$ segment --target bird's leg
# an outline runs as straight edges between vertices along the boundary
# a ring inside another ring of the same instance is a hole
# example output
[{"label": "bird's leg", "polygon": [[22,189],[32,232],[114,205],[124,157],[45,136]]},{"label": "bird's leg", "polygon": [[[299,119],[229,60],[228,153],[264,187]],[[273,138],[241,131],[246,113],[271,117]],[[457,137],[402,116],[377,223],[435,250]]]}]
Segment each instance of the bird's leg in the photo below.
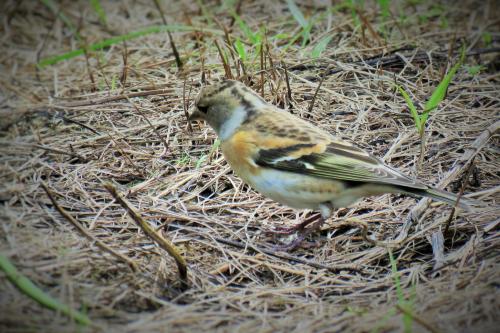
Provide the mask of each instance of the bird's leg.
[{"label": "bird's leg", "polygon": [[324,224],[325,220],[322,216],[315,215],[316,218],[315,221],[311,221],[307,224],[311,225],[307,228],[304,228],[297,230],[297,236],[294,240],[287,244],[281,245],[277,245],[273,248],[278,251],[287,251],[292,250],[300,246],[305,247],[312,247],[317,246],[316,242],[310,243],[312,242],[305,242],[305,238],[312,233],[316,231]]},{"label": "bird's leg", "polygon": [[282,226],[274,227],[270,232],[274,234],[287,235],[304,230],[308,225],[314,222],[320,218],[322,216],[319,214],[314,214],[301,222],[297,224],[290,226],[286,227]]},{"label": "bird's leg", "polygon": [[[331,203],[325,203],[318,205],[321,213],[313,216],[307,219],[296,226],[297,238],[291,242],[287,244],[273,247],[276,251],[289,251],[301,246],[307,236],[316,231],[324,224],[327,218],[331,215],[333,208]],[[309,243],[306,247],[310,247]],[[309,224],[310,226],[306,228]]]}]

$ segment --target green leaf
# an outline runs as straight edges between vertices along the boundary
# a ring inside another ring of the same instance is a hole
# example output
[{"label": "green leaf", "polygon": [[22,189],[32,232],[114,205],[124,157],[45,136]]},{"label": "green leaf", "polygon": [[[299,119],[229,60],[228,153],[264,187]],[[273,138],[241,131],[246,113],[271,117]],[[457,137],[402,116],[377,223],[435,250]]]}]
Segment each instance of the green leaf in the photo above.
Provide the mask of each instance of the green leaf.
[{"label": "green leaf", "polygon": [[418,113],[416,108],[411,99],[404,89],[400,86],[396,86],[401,94],[404,98],[408,107],[409,107],[411,115],[412,115],[415,123],[415,125],[419,133],[423,132],[422,131],[422,128],[419,114]]},{"label": "green leaf", "polygon": [[46,307],[64,314],[83,325],[91,325],[91,320],[86,315],[73,309],[47,294],[41,289],[36,286],[33,282],[19,272],[16,268],[8,259],[8,258],[0,254],[0,268],[5,274],[8,280],[24,294],[33,299],[33,300]]},{"label": "green leaf", "polygon": [[[95,51],[108,47],[114,44],[122,43],[124,41],[133,39],[144,36],[149,34],[170,31],[200,31],[209,32],[220,35],[224,35],[220,30],[181,25],[161,25],[159,26],[154,26],[141,30],[118,36],[113,37],[94,44],[87,45],[86,50]],[[55,64],[62,61],[67,60],[85,53],[85,49],[81,48],[63,54],[49,57],[43,59],[36,65],[40,68]]]},{"label": "green leaf", "polygon": [[90,2],[94,10],[97,14],[99,18],[99,19],[103,25],[106,25],[107,21],[106,13],[105,12],[101,5],[100,1],[98,0],[90,0]]},{"label": "green leaf", "polygon": [[310,38],[310,33],[313,24],[311,20],[306,28],[302,29],[302,34],[301,32],[302,38],[302,47],[304,47],[307,43]]},{"label": "green leaf", "polygon": [[385,19],[389,17],[390,15],[389,7],[390,5],[390,0],[378,0],[378,3],[380,7],[382,16]]},{"label": "green leaf", "polygon": [[466,71],[467,69],[468,74],[473,76],[479,74],[481,70],[485,69],[485,67],[481,65],[474,65],[472,66],[465,66]]},{"label": "green leaf", "polygon": [[421,125],[422,127],[428,118],[429,113],[438,106],[441,101],[445,98],[447,90],[452,79],[456,73],[459,68],[462,64],[465,57],[465,47],[462,47],[461,55],[460,59],[451,69],[445,76],[441,82],[440,82],[427,102],[426,102],[424,110],[420,119]]},{"label": "green leaf", "polygon": [[235,13],[232,14],[239,26],[241,30],[245,35],[250,42],[255,45],[256,44],[258,43],[258,37],[256,36],[245,22],[245,21],[241,19],[241,17]]},{"label": "green leaf", "polygon": [[235,44],[235,48],[238,53],[239,56],[242,61],[245,61],[246,59],[246,52],[243,44],[239,38],[237,38]]},{"label": "green leaf", "polygon": [[488,46],[492,43],[492,37],[491,33],[487,32],[484,32],[482,35],[482,39],[484,43],[485,43],[487,47]]},{"label": "green leaf", "polygon": [[327,35],[318,42],[315,46],[312,51],[312,57],[314,58],[318,58],[321,54],[327,47],[329,43],[333,37],[332,35]]},{"label": "green leaf", "polygon": [[[391,265],[391,270],[393,274],[396,287],[396,292],[398,299],[398,304],[402,307],[406,308],[410,313],[411,311],[410,304],[405,300],[402,289],[400,279],[399,273],[397,269],[397,264],[395,260],[391,249],[388,248],[389,257]],[[403,313],[403,317],[404,331],[407,332],[411,332],[413,317],[406,313]]]},{"label": "green leaf", "polygon": [[293,0],[287,0],[287,3],[290,11],[295,19],[303,29],[306,29],[308,25],[308,23],[306,19],[304,17],[302,13]]},{"label": "green leaf", "polygon": [[290,37],[289,34],[285,33],[279,33],[274,36],[273,37],[273,38],[278,39],[288,39]]}]

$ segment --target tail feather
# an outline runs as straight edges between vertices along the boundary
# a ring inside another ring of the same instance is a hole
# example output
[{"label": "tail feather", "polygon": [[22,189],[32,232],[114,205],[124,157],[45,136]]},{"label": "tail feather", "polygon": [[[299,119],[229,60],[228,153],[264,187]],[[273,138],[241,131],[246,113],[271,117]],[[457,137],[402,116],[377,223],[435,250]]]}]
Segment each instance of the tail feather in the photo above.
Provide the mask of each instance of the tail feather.
[{"label": "tail feather", "polygon": [[[455,206],[457,199],[457,195],[446,191],[434,188],[427,188],[429,189],[416,191],[419,195],[427,197],[444,202],[453,206]],[[474,207],[482,205],[479,201],[473,199],[465,198],[462,196],[458,202],[458,207],[463,209],[467,211],[472,211]]]}]

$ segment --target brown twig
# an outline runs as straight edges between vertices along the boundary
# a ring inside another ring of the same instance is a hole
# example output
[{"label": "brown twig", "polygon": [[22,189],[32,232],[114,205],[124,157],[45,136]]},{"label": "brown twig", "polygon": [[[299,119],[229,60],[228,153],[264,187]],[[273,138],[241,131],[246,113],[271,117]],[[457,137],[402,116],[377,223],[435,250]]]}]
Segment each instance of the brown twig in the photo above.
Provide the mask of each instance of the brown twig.
[{"label": "brown twig", "polygon": [[80,232],[84,236],[91,241],[95,243],[97,247],[124,262],[133,270],[131,271],[137,272],[138,270],[137,264],[131,259],[117,252],[113,249],[105,244],[103,242],[96,238],[74,218],[59,205],[55,199],[52,193],[44,182],[40,183],[46,193],[52,203],[58,212]]},{"label": "brown twig", "polygon": [[183,106],[184,114],[186,118],[189,132],[192,133],[193,131],[191,124],[191,123],[189,120],[189,116],[187,108],[188,108],[188,102],[186,99],[186,85],[187,77],[185,77],[183,83]]},{"label": "brown twig", "polygon": [[260,72],[261,80],[261,95],[264,99],[264,71],[265,73],[264,64],[264,44],[265,43],[261,42],[260,53],[260,64],[261,74]]},{"label": "brown twig", "polygon": [[317,95],[319,91],[326,76],[326,73],[329,71],[330,67],[330,65],[323,73],[321,77],[320,81],[316,89],[312,99],[309,106],[308,111],[309,113],[312,112]]},{"label": "brown twig", "polygon": [[356,12],[360,18],[364,26],[366,26],[370,32],[370,33],[377,41],[378,45],[382,45],[385,44],[381,42],[381,38],[372,26],[368,20],[362,13],[361,9],[358,9],[357,7]]},{"label": "brown twig", "polygon": [[290,86],[289,78],[286,64],[284,63],[286,62],[282,62],[282,66],[284,70],[286,83],[287,89],[287,96],[289,101],[291,101],[292,97],[292,92]]},{"label": "brown twig", "polygon": [[455,214],[456,208],[463,194],[468,183],[471,172],[473,168],[474,162],[476,156],[473,156],[469,163],[463,178],[462,181],[461,187],[457,196],[454,207],[453,207],[447,220],[445,224],[445,228],[443,234],[447,234],[452,220],[453,220]]},{"label": "brown twig", "polygon": [[214,42],[219,53],[223,66],[225,73],[226,78],[229,79],[233,79],[233,78],[230,67],[226,60],[222,51],[216,39],[214,39]]},{"label": "brown twig", "polygon": [[73,152],[63,150],[39,144],[34,144],[36,145],[32,145],[36,148],[42,149],[47,151],[56,153],[58,154],[67,155],[71,157],[77,158],[84,162],[85,162],[89,161],[84,157],[80,155]]},{"label": "brown twig", "polygon": [[165,89],[156,89],[144,91],[135,92],[113,96],[108,97],[99,99],[82,101],[58,105],[53,105],[52,107],[60,109],[75,107],[87,106],[103,104],[135,97],[143,97],[153,95],[160,95],[169,92],[166,87]]},{"label": "brown twig", "polygon": [[123,197],[118,192],[116,188],[110,183],[105,183],[104,186],[106,189],[121,206],[126,210],[128,214],[141,229],[143,230],[146,235],[152,239],[174,259],[178,267],[180,280],[182,288],[184,289],[188,287],[187,270],[187,265],[185,260],[180,253],[176,246],[156,232],[141,216],[137,210]]},{"label": "brown twig", "polygon": [[[171,32],[167,30],[167,33],[169,40],[170,45],[175,58],[176,64],[179,70],[183,69],[182,68],[183,64],[177,49],[172,37]],[[166,26],[168,25],[164,13],[158,0],[153,0],[156,7],[159,12],[162,19],[163,24]]]},{"label": "brown twig", "polygon": [[71,123],[73,123],[82,127],[89,130],[95,134],[100,135],[101,135],[98,131],[87,125],[83,123],[70,118],[64,117],[66,116],[61,116],[61,119],[66,122]]},{"label": "brown twig", "polygon": [[122,73],[120,77],[120,82],[123,88],[125,85],[127,80],[128,72],[128,51],[126,41],[123,41],[123,47],[124,47],[122,55],[123,62]]},{"label": "brown twig", "polygon": [[[244,0],[238,0],[237,5],[236,3],[235,13],[238,15],[240,15],[241,8],[243,1]],[[229,27],[232,27],[234,24],[235,20],[235,16],[233,16],[232,15],[231,20],[229,24]]]}]

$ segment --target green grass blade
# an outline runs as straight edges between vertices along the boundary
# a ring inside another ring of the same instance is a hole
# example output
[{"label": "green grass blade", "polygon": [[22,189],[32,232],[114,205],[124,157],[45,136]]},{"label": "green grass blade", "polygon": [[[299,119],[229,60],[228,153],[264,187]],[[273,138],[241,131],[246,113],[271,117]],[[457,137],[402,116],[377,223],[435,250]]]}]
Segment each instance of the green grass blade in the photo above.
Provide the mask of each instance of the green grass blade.
[{"label": "green grass blade", "polygon": [[395,260],[391,249],[389,247],[388,249],[389,257],[391,265],[391,270],[393,274],[394,280],[396,287],[396,291],[399,303],[400,302],[404,302],[404,297],[401,286],[400,281],[399,273],[397,269],[397,264]]},{"label": "green grass blade", "polygon": [[[396,287],[396,292],[398,299],[398,304],[406,309],[411,313],[411,310],[408,305],[404,297],[401,285],[399,273],[397,269],[397,264],[395,260],[391,249],[388,248],[389,257],[391,265],[391,270],[393,274]],[[412,332],[412,324],[413,318],[409,314],[403,313],[403,323],[405,332]]]},{"label": "green grass blade", "polygon": [[[224,35],[221,31],[214,29],[200,28],[191,26],[179,25],[162,25],[158,26],[153,26],[145,29],[114,37],[93,44],[87,45],[86,49],[92,51],[99,50],[110,46],[114,44],[118,44],[124,41],[129,40],[148,35],[149,34],[170,31],[199,31],[210,32],[219,35]],[[73,58],[84,54],[85,50],[83,47],[63,54],[49,57],[43,59],[36,65],[40,68],[55,64],[59,62]]]},{"label": "green grass blade", "polygon": [[[358,4],[356,3],[359,1],[351,0],[346,0],[346,3],[351,10],[351,14],[353,18],[355,26],[356,27],[357,27],[362,24],[356,10]],[[362,8],[362,3],[361,6]]]},{"label": "green grass blade", "polygon": [[61,11],[59,9],[55,2],[51,0],[41,0],[42,3],[52,11],[52,13],[58,17],[72,32],[79,41],[81,40],[81,37],[77,31],[76,27],[72,24],[71,20]]},{"label": "green grass blade", "polygon": [[293,0],[287,0],[288,7],[290,11],[295,19],[303,29],[306,29],[308,25],[308,23],[306,19],[304,17],[302,13]]},{"label": "green grass blade", "polygon": [[205,3],[201,0],[196,0],[197,4],[201,10],[202,11],[202,15],[206,20],[208,24],[208,25],[212,25],[213,23],[212,15],[211,14],[204,4]]},{"label": "green grass blade", "polygon": [[328,35],[321,39],[315,46],[312,51],[312,57],[314,58],[318,58],[321,54],[327,47],[329,43],[333,37],[332,35]]},{"label": "green grass blade", "polygon": [[302,34],[301,32],[302,38],[302,47],[304,47],[307,43],[310,38],[310,32],[312,28],[313,24],[311,20],[306,28],[302,29]]},{"label": "green grass blade", "polygon": [[422,130],[422,126],[419,115],[416,108],[411,99],[404,89],[400,86],[397,86],[398,89],[400,93],[404,98],[408,107],[409,107],[410,111],[415,123],[415,126],[420,134]]},{"label": "green grass blade", "polygon": [[9,281],[17,287],[20,291],[40,304],[48,308],[62,313],[72,318],[82,325],[91,325],[91,320],[84,314],[75,310],[53,298],[35,285],[26,277],[22,275],[8,259],[8,258],[0,254],[0,270],[4,271]]},{"label": "green grass blade", "polygon": [[246,53],[245,48],[243,44],[239,38],[237,38],[235,44],[235,48],[238,53],[238,54],[240,58],[243,62],[246,60]]},{"label": "green grass blade", "polygon": [[444,99],[450,83],[459,68],[462,64],[465,57],[465,48],[462,48],[461,56],[459,61],[455,64],[438,85],[429,99],[426,103],[424,111],[421,116],[420,120],[422,127],[428,118],[430,112],[438,106],[440,102]]},{"label": "green grass blade", "polygon": [[248,40],[254,45],[258,43],[258,39],[257,37],[246,23],[240,16],[235,13],[232,14],[239,26],[241,31],[242,31]]},{"label": "green grass blade", "polygon": [[390,0],[378,0],[378,3],[380,7],[382,16],[384,19],[388,19],[386,18],[390,17]]},{"label": "green grass blade", "polygon": [[94,10],[98,16],[102,24],[105,25],[107,24],[107,19],[106,14],[104,10],[101,5],[100,1],[98,0],[90,0],[90,2]]}]

